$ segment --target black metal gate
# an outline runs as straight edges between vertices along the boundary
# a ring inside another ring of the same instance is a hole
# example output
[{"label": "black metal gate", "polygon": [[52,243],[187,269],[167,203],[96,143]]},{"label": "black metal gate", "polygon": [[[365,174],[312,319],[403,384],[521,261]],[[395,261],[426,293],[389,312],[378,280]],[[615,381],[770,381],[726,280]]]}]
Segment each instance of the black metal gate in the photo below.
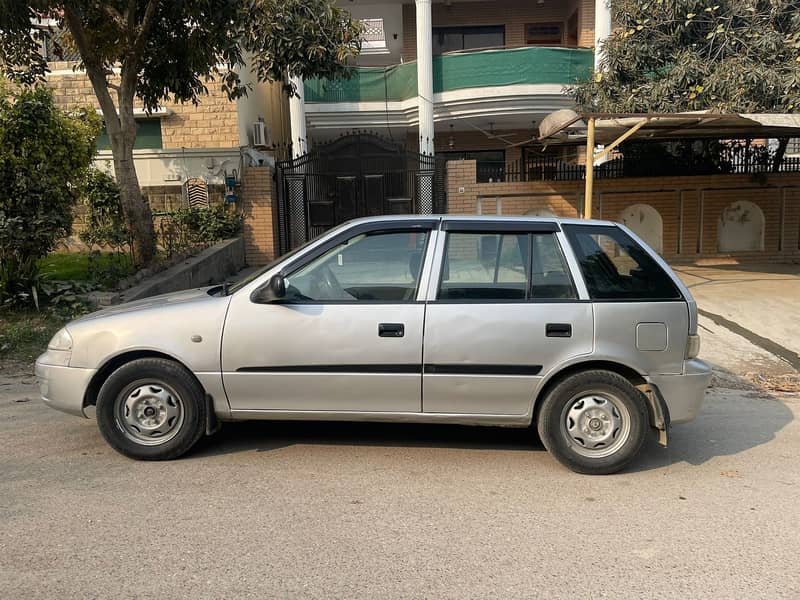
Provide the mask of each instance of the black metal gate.
[{"label": "black metal gate", "polygon": [[409,152],[402,146],[391,143],[373,134],[360,133],[346,136],[320,146],[306,155],[277,163],[277,174],[280,250],[282,254],[338,224],[353,218],[389,214],[425,214],[446,212],[446,159]]}]

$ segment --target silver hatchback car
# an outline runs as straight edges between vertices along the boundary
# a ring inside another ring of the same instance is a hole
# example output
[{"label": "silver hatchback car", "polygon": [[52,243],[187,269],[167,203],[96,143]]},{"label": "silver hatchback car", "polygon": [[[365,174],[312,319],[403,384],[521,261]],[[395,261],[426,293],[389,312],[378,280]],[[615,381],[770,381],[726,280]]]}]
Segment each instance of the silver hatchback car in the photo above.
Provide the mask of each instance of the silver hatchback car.
[{"label": "silver hatchback car", "polygon": [[44,401],[56,409],[82,416],[93,404],[101,435],[119,452],[137,459],[172,459],[185,453],[205,434],[212,434],[222,421],[265,419],[392,421],[523,427],[535,425],[544,445],[558,461],[577,472],[599,474],[620,470],[638,453],[650,429],[666,444],[668,426],[695,418],[710,378],[710,368],[698,359],[697,310],[691,294],[661,258],[625,226],[609,222],[557,219],[439,216],[362,218],[335,228],[233,287],[221,286],[164,295],[103,310],[72,322],[56,334],[35,365]]}]

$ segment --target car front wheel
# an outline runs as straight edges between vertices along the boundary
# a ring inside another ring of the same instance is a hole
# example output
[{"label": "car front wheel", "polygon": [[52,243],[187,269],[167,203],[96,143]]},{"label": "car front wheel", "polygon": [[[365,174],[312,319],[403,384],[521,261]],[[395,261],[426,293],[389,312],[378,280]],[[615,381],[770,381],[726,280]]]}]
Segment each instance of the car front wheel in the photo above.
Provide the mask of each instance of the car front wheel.
[{"label": "car front wheel", "polygon": [[142,358],[125,364],[112,373],[102,386],[98,395],[96,415],[101,434],[112,447],[128,457],[144,460],[166,460],[176,458],[190,449],[202,436],[205,430],[206,414],[206,404],[203,390],[190,372],[175,362],[158,358]]},{"label": "car front wheel", "polygon": [[576,472],[587,474],[610,474],[624,468],[639,452],[647,432],[647,410],[642,394],[628,380],[616,373],[602,370],[593,370],[581,372],[568,376],[549,391],[542,402],[537,425],[540,437],[547,450],[560,462]]}]

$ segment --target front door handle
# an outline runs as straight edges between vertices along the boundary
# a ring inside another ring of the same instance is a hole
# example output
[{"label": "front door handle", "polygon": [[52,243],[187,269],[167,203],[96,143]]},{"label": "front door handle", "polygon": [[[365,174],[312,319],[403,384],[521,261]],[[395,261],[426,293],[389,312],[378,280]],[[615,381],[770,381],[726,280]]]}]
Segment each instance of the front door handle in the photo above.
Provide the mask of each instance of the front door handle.
[{"label": "front door handle", "polygon": [[565,323],[546,323],[546,337],[571,337],[572,333],[572,328],[571,324]]},{"label": "front door handle", "polygon": [[404,337],[404,324],[400,323],[378,323],[378,335],[381,337]]}]

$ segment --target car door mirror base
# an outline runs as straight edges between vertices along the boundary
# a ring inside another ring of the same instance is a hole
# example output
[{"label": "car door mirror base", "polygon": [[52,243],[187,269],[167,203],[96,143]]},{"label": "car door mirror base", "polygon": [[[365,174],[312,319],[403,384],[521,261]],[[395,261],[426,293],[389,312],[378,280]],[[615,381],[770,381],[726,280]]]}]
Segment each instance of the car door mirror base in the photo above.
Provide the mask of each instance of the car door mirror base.
[{"label": "car door mirror base", "polygon": [[279,273],[274,275],[263,285],[258,288],[251,294],[250,298],[252,302],[262,304],[267,304],[279,302],[285,298],[286,292],[285,277]]}]

